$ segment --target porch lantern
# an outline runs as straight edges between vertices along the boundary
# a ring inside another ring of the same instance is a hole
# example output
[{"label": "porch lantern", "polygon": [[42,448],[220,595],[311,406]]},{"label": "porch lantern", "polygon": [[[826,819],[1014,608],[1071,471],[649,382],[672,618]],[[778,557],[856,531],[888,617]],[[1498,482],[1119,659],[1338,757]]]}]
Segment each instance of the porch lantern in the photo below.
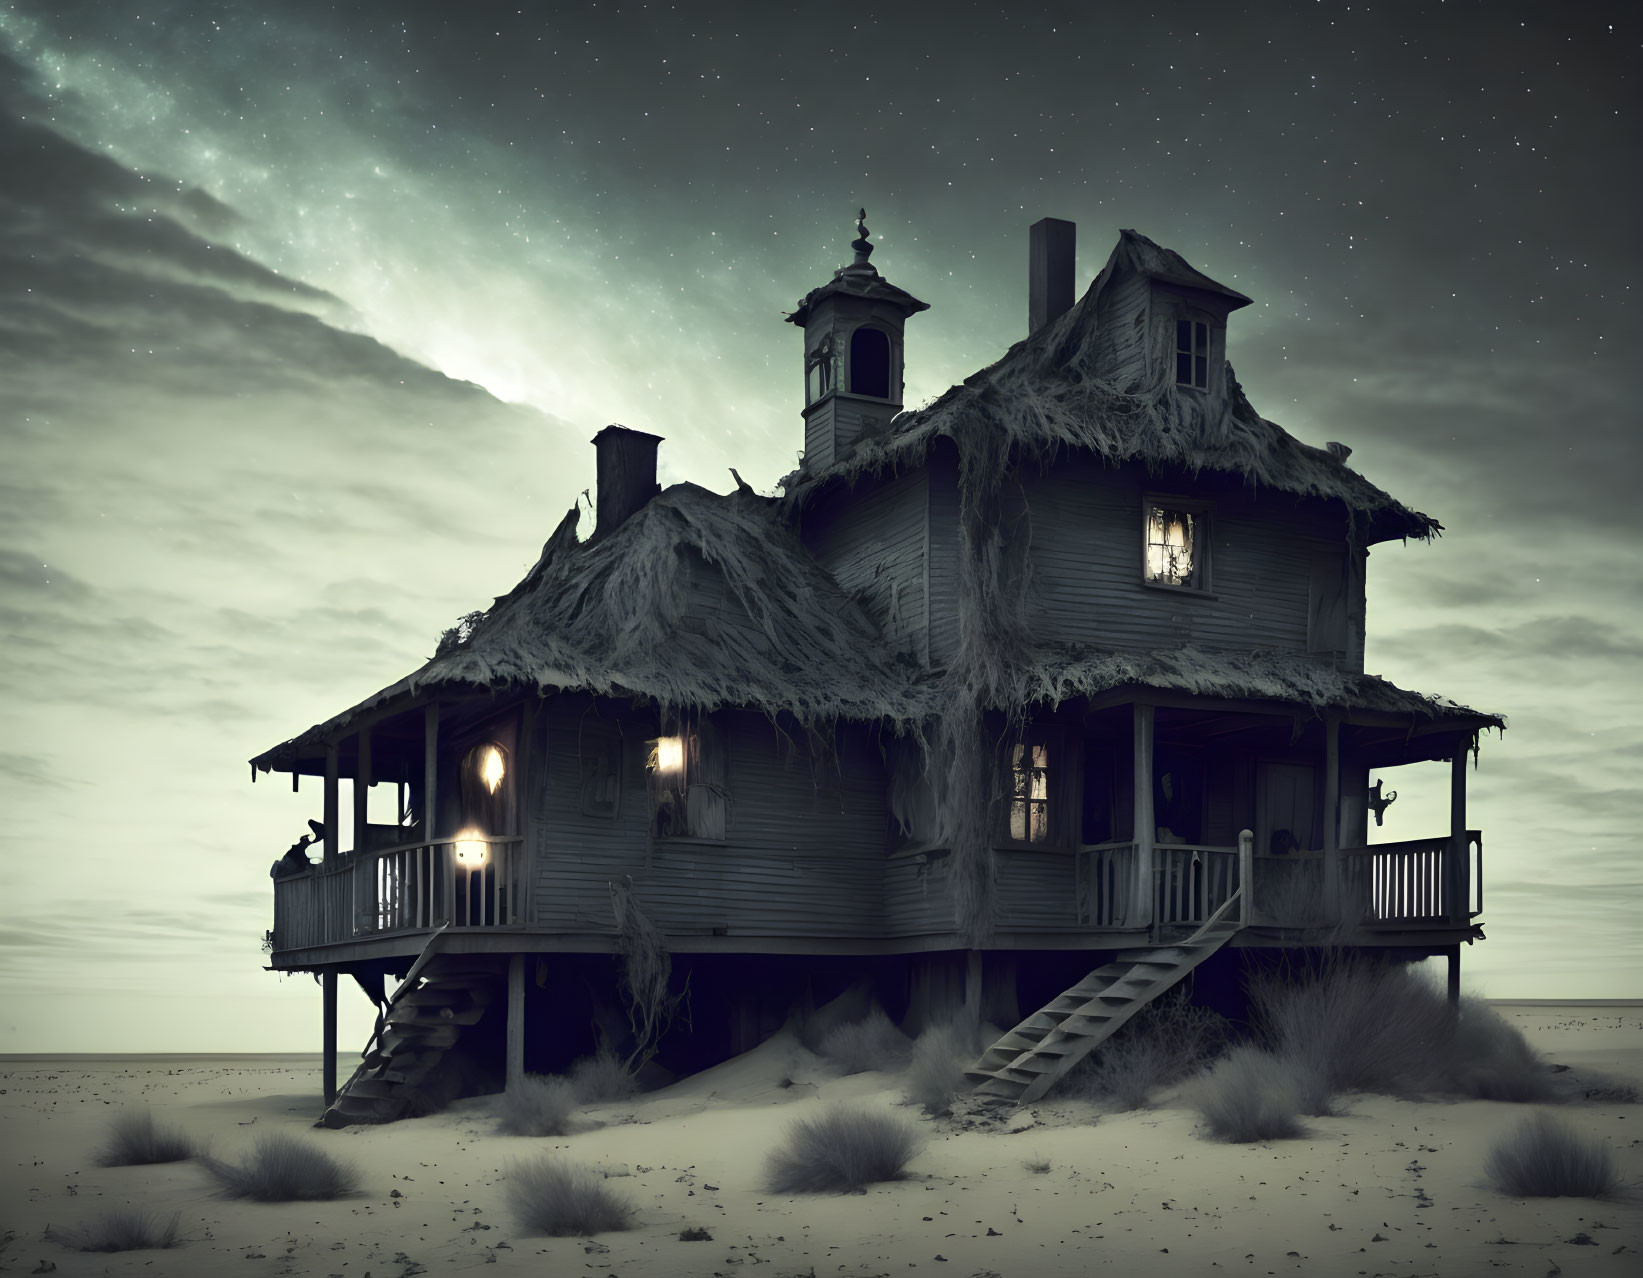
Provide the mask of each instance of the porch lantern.
[{"label": "porch lantern", "polygon": [[470,827],[458,832],[454,843],[455,857],[458,865],[467,868],[479,868],[485,864],[488,854],[488,844],[479,830]]},{"label": "porch lantern", "polygon": [[652,767],[658,773],[676,776],[683,772],[684,764],[684,741],[681,735],[659,737],[656,741]]},{"label": "porch lantern", "polygon": [[486,745],[482,750],[478,768],[479,777],[489,793],[495,796],[505,776],[505,764],[502,752],[496,745]]}]

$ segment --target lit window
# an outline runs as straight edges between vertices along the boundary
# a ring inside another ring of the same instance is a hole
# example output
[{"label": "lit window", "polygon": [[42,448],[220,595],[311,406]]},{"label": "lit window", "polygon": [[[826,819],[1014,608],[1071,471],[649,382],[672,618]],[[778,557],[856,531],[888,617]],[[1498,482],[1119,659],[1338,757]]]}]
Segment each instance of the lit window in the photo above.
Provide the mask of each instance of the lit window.
[{"label": "lit window", "polygon": [[1190,589],[1208,590],[1206,535],[1208,508],[1204,505],[1165,500],[1146,502],[1143,535],[1144,563],[1144,581],[1148,584]]},{"label": "lit window", "polygon": [[1207,389],[1207,381],[1209,350],[1209,327],[1205,322],[1182,320],[1177,322],[1176,361],[1176,384]]},{"label": "lit window", "polygon": [[662,735],[653,742],[647,769],[655,834],[720,841],[726,837],[727,793],[725,782],[725,758],[715,726],[703,718],[670,734]]},{"label": "lit window", "polygon": [[1049,770],[1048,747],[1042,743],[1018,743],[1013,746],[1011,766],[1010,837],[1017,841],[1039,843],[1048,841],[1050,832],[1049,809]]}]

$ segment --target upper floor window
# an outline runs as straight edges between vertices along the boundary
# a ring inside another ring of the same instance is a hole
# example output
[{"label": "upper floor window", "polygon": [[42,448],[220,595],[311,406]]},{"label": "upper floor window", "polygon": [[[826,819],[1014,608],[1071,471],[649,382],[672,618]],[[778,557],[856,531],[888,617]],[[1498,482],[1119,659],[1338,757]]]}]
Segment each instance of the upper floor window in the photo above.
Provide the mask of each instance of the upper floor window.
[{"label": "upper floor window", "polygon": [[580,775],[579,794],[579,808],[583,814],[613,818],[619,816],[622,778],[622,756],[620,735],[602,728],[584,729],[579,746]]},{"label": "upper floor window", "polygon": [[691,718],[653,742],[648,768],[655,834],[662,837],[673,836],[719,841],[726,837],[728,796],[723,744],[714,724],[706,718]]},{"label": "upper floor window", "polygon": [[1207,389],[1210,332],[1208,323],[1191,320],[1179,320],[1176,325],[1176,384]]},{"label": "upper floor window", "polygon": [[1209,590],[1207,523],[1210,509],[1207,504],[1167,498],[1148,498],[1144,504],[1143,545],[1143,579],[1146,584],[1199,590]]},{"label": "upper floor window", "polygon": [[850,391],[855,394],[886,399],[890,398],[891,362],[889,337],[883,330],[870,327],[860,327],[853,332],[850,339],[849,362]]},{"label": "upper floor window", "polygon": [[1051,833],[1050,770],[1050,746],[1044,741],[1022,740],[1012,746],[1010,771],[1009,836],[1012,840],[1031,843],[1047,843]]}]

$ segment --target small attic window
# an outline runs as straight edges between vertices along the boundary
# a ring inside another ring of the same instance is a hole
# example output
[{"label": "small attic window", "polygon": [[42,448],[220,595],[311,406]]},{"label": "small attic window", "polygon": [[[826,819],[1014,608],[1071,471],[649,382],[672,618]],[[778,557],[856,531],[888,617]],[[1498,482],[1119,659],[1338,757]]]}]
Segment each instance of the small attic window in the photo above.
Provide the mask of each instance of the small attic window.
[{"label": "small attic window", "polygon": [[1148,498],[1144,504],[1143,543],[1143,582],[1148,585],[1204,591],[1209,589],[1207,528],[1209,512],[1208,504],[1173,498]]},{"label": "small attic window", "polygon": [[1209,351],[1209,327],[1207,323],[1191,320],[1177,321],[1176,358],[1176,384],[1207,390],[1207,383]]},{"label": "small attic window", "polygon": [[888,336],[883,330],[870,327],[860,327],[853,332],[850,339],[849,362],[850,391],[855,394],[885,399],[890,398],[890,345]]}]

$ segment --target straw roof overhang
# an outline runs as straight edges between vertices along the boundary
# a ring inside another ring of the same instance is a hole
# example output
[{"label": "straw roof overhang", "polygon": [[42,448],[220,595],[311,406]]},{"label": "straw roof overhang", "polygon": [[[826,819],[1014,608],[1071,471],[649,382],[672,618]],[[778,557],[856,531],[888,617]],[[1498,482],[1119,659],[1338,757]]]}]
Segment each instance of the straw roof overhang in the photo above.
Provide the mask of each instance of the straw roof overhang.
[{"label": "straw roof overhang", "polygon": [[1221,701],[1256,702],[1315,715],[1334,713],[1348,719],[1407,721],[1412,726],[1447,725],[1459,730],[1504,729],[1505,719],[1443,698],[1406,690],[1376,675],[1345,671],[1301,656],[1271,651],[1234,652],[1184,646],[1155,649],[1047,652],[1008,671],[987,699],[994,708],[1004,709],[1092,698],[1123,700],[1122,693],[1141,690],[1162,691]]},{"label": "straw roof overhang", "polygon": [[1438,521],[1402,505],[1327,450],[1305,444],[1254,410],[1228,365],[1226,393],[1217,400],[1174,384],[1172,354],[1156,344],[1174,336],[1155,334],[1149,355],[1118,368],[1102,365],[1096,355],[1102,296],[1113,280],[1133,272],[1217,295],[1236,308],[1250,299],[1198,273],[1176,255],[1133,231],[1124,231],[1108,262],[1079,303],[929,405],[900,415],[881,433],[860,438],[851,452],[830,465],[803,468],[783,479],[787,502],[800,507],[825,488],[920,465],[939,438],[955,440],[961,456],[996,465],[1084,450],[1114,465],[1137,460],[1151,469],[1222,472],[1251,486],[1340,503],[1363,545],[1399,538],[1428,539],[1442,530]]},{"label": "straw roof overhang", "polygon": [[290,770],[362,718],[432,690],[568,689],[649,699],[664,706],[706,709],[739,704],[812,722],[834,719],[910,721],[922,713],[923,701],[908,670],[889,653],[866,614],[815,561],[780,517],[774,500],[743,489],[726,496],[683,482],[666,489],[616,528],[593,542],[576,540],[577,510],[569,512],[524,580],[475,621],[465,638],[448,640],[424,667],[323,723],[251,760],[254,768]]}]

